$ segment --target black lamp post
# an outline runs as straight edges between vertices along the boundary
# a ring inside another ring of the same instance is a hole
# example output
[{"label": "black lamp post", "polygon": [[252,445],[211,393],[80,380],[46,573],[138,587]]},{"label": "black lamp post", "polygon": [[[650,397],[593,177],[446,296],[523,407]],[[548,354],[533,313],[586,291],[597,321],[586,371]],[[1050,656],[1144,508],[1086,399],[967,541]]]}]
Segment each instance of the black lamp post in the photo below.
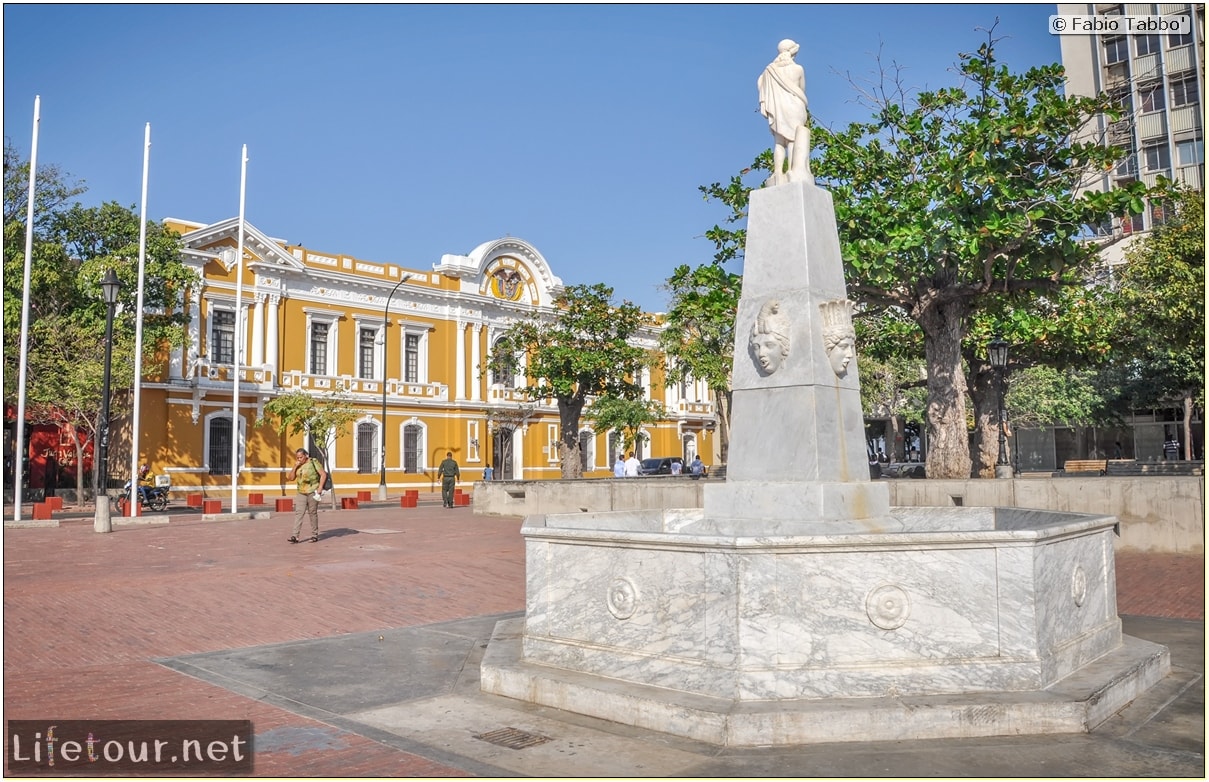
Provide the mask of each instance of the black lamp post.
[{"label": "black lamp post", "polygon": [[108,485],[108,451],[110,432],[110,416],[112,337],[113,323],[116,305],[121,286],[116,274],[112,268],[107,270],[100,283],[107,308],[106,319],[102,406],[98,441],[99,445],[98,460],[99,467],[98,486],[95,501],[94,531],[107,533],[112,531],[111,510],[107,491]]},{"label": "black lamp post", "polygon": [[380,461],[380,482],[378,492],[378,500],[383,501],[387,500],[386,456],[387,452],[387,349],[387,331],[390,303],[399,287],[410,278],[411,274],[403,274],[388,296],[384,307],[383,330],[382,375],[382,449]]},{"label": "black lamp post", "polygon": [[996,335],[988,344],[987,348],[989,362],[998,375],[998,414],[999,448],[996,473],[1009,472],[1010,468],[1006,452],[1006,411],[1004,403],[1004,387],[1006,380],[1009,344],[1000,336]]}]

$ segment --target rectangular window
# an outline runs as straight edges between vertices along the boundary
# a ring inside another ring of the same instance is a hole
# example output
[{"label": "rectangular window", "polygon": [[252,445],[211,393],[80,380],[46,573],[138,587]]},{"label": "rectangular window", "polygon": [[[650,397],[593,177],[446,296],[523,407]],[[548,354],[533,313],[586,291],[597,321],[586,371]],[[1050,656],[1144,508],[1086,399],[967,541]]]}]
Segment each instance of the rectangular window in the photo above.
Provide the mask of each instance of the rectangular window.
[{"label": "rectangular window", "polygon": [[1125,177],[1136,178],[1138,173],[1137,166],[1137,154],[1129,154],[1118,164],[1115,170],[1116,177]]},{"label": "rectangular window", "polygon": [[1146,171],[1152,172],[1159,171],[1167,171],[1170,167],[1170,151],[1166,144],[1145,147],[1141,150]]},{"label": "rectangular window", "polygon": [[418,335],[410,334],[405,336],[405,355],[404,365],[405,373],[403,378],[405,382],[419,382],[419,343],[420,339]]},{"label": "rectangular window", "polygon": [[1191,76],[1175,81],[1171,81],[1171,105],[1173,108],[1182,106],[1195,104],[1199,102],[1197,86],[1197,80],[1195,76]]},{"label": "rectangular window", "polygon": [[1176,151],[1177,165],[1184,166],[1200,164],[1204,161],[1204,145],[1203,140],[1189,140],[1176,143]]},{"label": "rectangular window", "polygon": [[330,324],[316,322],[311,325],[310,345],[311,351],[310,374],[323,375],[327,374],[328,368],[327,358],[328,354],[328,337]]},{"label": "rectangular window", "polygon": [[479,442],[479,421],[470,421],[467,425],[467,434],[468,448],[467,461],[472,462],[476,462],[480,461]]},{"label": "rectangular window", "polygon": [[1166,202],[1161,200],[1156,199],[1149,202],[1149,208],[1152,228],[1165,223],[1170,213]]},{"label": "rectangular window", "polygon": [[211,309],[211,336],[210,357],[211,363],[222,364],[234,364],[235,354],[235,315],[233,311]]},{"label": "rectangular window", "polygon": [[372,379],[376,377],[374,363],[377,333],[377,329],[363,328],[359,332],[359,377],[365,379]]},{"label": "rectangular window", "polygon": [[1139,35],[1134,38],[1137,57],[1156,53],[1160,50],[1160,36],[1156,34],[1151,34],[1147,35]]},{"label": "rectangular window", "polygon": [[1173,48],[1185,45],[1191,44],[1193,40],[1191,29],[1188,33],[1174,33],[1168,35],[1168,47]]},{"label": "rectangular window", "polygon": [[1129,55],[1127,39],[1122,36],[1104,39],[1103,43],[1105,55],[1104,62],[1110,65],[1126,61]]},{"label": "rectangular window", "polygon": [[1139,93],[1140,103],[1142,112],[1152,112],[1161,110],[1165,108],[1165,92],[1161,83],[1154,83],[1140,88]]}]

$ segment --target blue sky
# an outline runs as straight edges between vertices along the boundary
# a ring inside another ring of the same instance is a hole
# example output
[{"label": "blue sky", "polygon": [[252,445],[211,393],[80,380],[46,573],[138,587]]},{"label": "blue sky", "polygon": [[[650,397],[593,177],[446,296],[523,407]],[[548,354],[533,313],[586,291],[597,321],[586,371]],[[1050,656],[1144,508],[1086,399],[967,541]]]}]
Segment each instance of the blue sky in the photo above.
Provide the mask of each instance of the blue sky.
[{"label": "blue sky", "polygon": [[148,215],[211,222],[238,215],[241,145],[248,144],[246,217],[263,232],[312,249],[428,271],[446,253],[465,254],[482,242],[509,235],[532,242],[566,284],[603,282],[650,311],[666,309],[664,282],[678,263],[697,265],[713,257],[703,232],[727,215],[722,206],[704,202],[697,186],[729,178],[771,143],[766,121],[757,112],[756,79],[784,37],[798,41],[813,116],[828,126],[869,118],[844,74],[867,78],[876,70],[875,54],[903,66],[906,84],[919,88],[950,84],[958,52],[975,50],[997,17],[1000,59],[1014,70],[1060,61],[1059,43],[1046,29],[1055,5],[176,5],[4,5],[4,134],[25,158],[30,152],[34,96],[41,95],[39,162],[56,164],[89,187],[85,204],[113,201],[139,208],[145,122],[152,126]]}]

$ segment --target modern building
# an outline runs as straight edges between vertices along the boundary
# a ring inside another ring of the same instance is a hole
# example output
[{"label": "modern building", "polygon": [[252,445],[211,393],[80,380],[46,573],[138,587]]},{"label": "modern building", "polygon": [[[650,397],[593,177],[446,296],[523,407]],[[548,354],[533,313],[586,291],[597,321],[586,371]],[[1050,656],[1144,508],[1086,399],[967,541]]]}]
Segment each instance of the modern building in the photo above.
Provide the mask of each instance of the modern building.
[{"label": "modern building", "polygon": [[[1124,155],[1115,167],[1087,185],[1103,191],[1137,180],[1154,186],[1160,176],[1200,190],[1204,188],[1204,89],[1205,71],[1204,4],[1057,3],[1057,14],[1087,16],[1191,16],[1192,28],[1188,33],[1096,33],[1060,35],[1062,62],[1066,72],[1068,95],[1093,95],[1108,91],[1126,108],[1121,118],[1111,123],[1104,119],[1087,136],[1124,149]],[[1068,459],[1122,458],[1154,463],[1165,459],[1164,442],[1173,436],[1181,441],[1181,456],[1188,436],[1193,456],[1204,459],[1204,423],[1195,409],[1185,423],[1185,410],[1175,401],[1171,406],[1135,411],[1118,427],[1069,427],[1021,428],[1015,433],[1016,458],[1020,470],[1059,470]],[[1143,214],[1122,216],[1103,228],[1101,259],[1108,269],[1125,262],[1125,251],[1133,241],[1165,220],[1164,203],[1152,200]]]},{"label": "modern building", "polygon": [[[384,459],[389,493],[436,486],[435,468],[450,450],[461,465],[464,483],[481,478],[485,467],[492,464],[496,479],[548,479],[560,476],[558,410],[553,400],[532,402],[517,389],[526,383],[522,368],[507,378],[486,369],[493,344],[510,324],[537,311],[550,311],[563,284],[545,258],[529,242],[509,237],[483,243],[466,255],[445,255],[428,270],[408,269],[288,244],[245,223],[243,259],[237,254],[239,221],[235,218],[209,225],[170,219],[164,222],[182,235],[184,259],[202,281],[188,296],[188,346],[164,357],[161,373],[142,384],[139,457],[180,490],[194,488],[217,494],[231,491],[233,451],[237,453],[239,492],[292,492],[285,479],[294,449],[313,445],[258,421],[270,399],[295,390],[322,397],[337,392],[359,411],[356,421],[336,438],[329,466],[339,493],[378,488]],[[643,455],[709,456],[714,450],[714,409],[704,382],[666,384],[658,367],[641,378],[647,396],[665,404],[668,418],[647,429]],[[606,477],[618,452],[616,432],[597,432],[581,421],[584,475]],[[656,350],[658,333],[654,329],[640,336],[641,345]],[[130,457],[120,457],[121,436],[115,442],[115,474]],[[232,417],[232,400],[238,375],[238,416]]]},{"label": "modern building", "polygon": [[[1106,92],[1117,97],[1125,109],[1122,117],[1114,122],[1103,121],[1090,131],[1095,137],[1126,151],[1117,166],[1087,186],[1104,191],[1137,180],[1153,186],[1160,176],[1203,190],[1204,183],[1204,4],[1085,4],[1059,3],[1057,14],[1106,17],[1188,15],[1192,20],[1192,30],[1185,34],[1116,32],[1060,35],[1062,63],[1066,72],[1066,92],[1071,95],[1094,95]],[[1154,201],[1142,215],[1125,215],[1104,229],[1120,240],[1106,245],[1102,257],[1109,266],[1124,262],[1124,252],[1132,239],[1164,220],[1164,204]]]}]

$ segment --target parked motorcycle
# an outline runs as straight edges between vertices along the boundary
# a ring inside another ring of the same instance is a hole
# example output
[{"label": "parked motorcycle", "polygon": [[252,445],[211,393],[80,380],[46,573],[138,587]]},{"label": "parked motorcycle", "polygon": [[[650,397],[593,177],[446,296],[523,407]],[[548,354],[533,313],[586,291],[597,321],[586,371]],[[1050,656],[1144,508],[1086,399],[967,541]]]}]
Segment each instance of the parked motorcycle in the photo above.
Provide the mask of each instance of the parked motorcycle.
[{"label": "parked motorcycle", "polygon": [[[139,503],[154,511],[160,511],[167,510],[169,487],[165,486],[152,486],[150,487],[142,487],[138,493],[139,497]],[[124,490],[118,501],[121,508],[130,501],[131,482],[127,481],[124,486]]]}]

